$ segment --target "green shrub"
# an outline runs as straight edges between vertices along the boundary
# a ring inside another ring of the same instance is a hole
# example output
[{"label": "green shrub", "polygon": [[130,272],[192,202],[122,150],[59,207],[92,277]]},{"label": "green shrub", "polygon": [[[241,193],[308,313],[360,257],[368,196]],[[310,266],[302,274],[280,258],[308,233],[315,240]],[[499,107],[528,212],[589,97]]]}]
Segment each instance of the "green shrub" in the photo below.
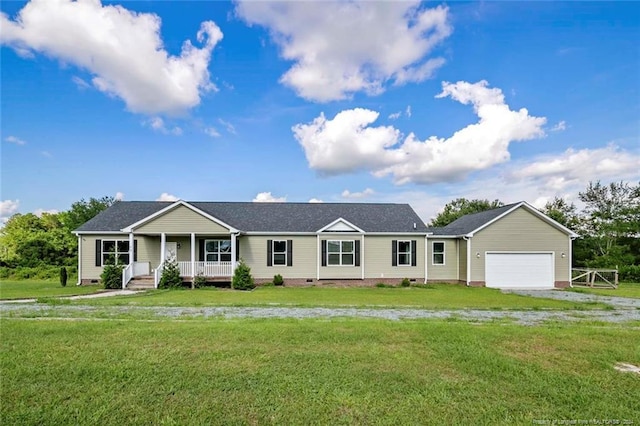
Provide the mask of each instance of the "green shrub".
[{"label": "green shrub", "polygon": [[101,274],[101,281],[105,289],[122,289],[122,273],[123,267],[120,265],[112,265],[105,265]]},{"label": "green shrub", "polygon": [[375,287],[380,288],[394,288],[394,286],[383,282],[379,282],[375,284]]},{"label": "green shrub", "polygon": [[170,289],[182,288],[182,279],[177,261],[175,260],[166,260],[164,266],[161,278],[159,284],[159,288]]},{"label": "green shrub", "polygon": [[206,284],[206,278],[202,272],[200,272],[195,276],[193,284],[194,288],[201,288],[205,286]]},{"label": "green shrub", "polygon": [[283,277],[279,274],[275,274],[273,280],[273,284],[276,286],[280,286],[284,285],[284,282]]},{"label": "green shrub", "polygon": [[640,283],[640,265],[624,265],[619,267],[619,281],[624,282],[631,282]]},{"label": "green shrub", "polygon": [[274,287],[274,283],[272,282],[266,282],[261,284],[262,287]]},{"label": "green shrub", "polygon": [[61,267],[63,268],[60,268],[60,283],[62,287],[66,287],[68,275],[67,277],[67,271],[65,267]]},{"label": "green shrub", "polygon": [[401,281],[400,286],[403,287],[410,287],[411,285],[411,283],[409,279],[407,278],[405,278]]},{"label": "green shrub", "polygon": [[250,267],[241,259],[236,267],[232,281],[232,288],[238,290],[252,290],[255,286],[254,280],[251,274]]},{"label": "green shrub", "polygon": [[[0,279],[17,280],[33,279],[51,281],[57,281],[60,277],[60,266],[52,265],[42,265],[34,267],[0,267]],[[77,278],[77,266],[66,266],[68,281]]]}]

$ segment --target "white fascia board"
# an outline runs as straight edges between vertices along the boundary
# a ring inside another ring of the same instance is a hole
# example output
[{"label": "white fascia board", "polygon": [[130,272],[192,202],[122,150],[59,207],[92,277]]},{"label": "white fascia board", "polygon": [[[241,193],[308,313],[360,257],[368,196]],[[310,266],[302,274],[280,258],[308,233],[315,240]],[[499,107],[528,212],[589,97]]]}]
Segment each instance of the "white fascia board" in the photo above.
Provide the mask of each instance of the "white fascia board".
[{"label": "white fascia board", "polygon": [[327,225],[319,229],[317,232],[320,233],[324,232],[336,224],[341,222],[350,227],[356,231],[360,233],[365,233],[365,231],[348,221],[340,217]]},{"label": "white fascia board", "polygon": [[128,233],[129,232],[121,231],[80,231],[78,232],[74,231],[73,233],[78,236],[83,235],[112,235],[120,235]]},{"label": "white fascia board", "polygon": [[134,229],[166,213],[178,207],[179,206],[183,206],[218,224],[228,229],[230,233],[239,232],[235,228],[214,217],[183,200],[178,200],[172,204],[136,222],[121,230],[123,232],[133,232]]},{"label": "white fascia board", "polygon": [[441,235],[427,234],[428,239],[458,239],[463,237],[464,236],[458,235]]},{"label": "white fascia board", "polygon": [[274,231],[247,231],[241,233],[241,235],[254,236],[267,235],[265,236],[274,235],[283,235],[298,236],[296,235],[305,236],[314,236],[318,234],[315,232],[298,232],[284,231],[280,232]]}]

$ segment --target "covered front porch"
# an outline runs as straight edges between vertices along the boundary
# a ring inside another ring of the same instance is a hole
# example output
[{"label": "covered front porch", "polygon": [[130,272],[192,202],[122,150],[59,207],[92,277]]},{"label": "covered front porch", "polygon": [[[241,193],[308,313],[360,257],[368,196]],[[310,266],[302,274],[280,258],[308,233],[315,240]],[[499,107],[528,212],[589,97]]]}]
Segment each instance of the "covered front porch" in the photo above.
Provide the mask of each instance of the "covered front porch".
[{"label": "covered front porch", "polygon": [[176,262],[182,278],[185,282],[194,282],[197,276],[201,276],[210,281],[230,280],[233,275],[237,262],[239,250],[237,238],[237,233],[217,234],[207,233],[174,233],[144,234],[132,232],[129,235],[129,245],[130,249],[135,246],[134,241],[143,242],[137,245],[138,249],[138,259],[134,258],[134,254],[130,253],[129,259],[135,260],[128,264],[123,271],[123,289],[133,280],[143,280],[157,288],[166,265],[169,261]]}]

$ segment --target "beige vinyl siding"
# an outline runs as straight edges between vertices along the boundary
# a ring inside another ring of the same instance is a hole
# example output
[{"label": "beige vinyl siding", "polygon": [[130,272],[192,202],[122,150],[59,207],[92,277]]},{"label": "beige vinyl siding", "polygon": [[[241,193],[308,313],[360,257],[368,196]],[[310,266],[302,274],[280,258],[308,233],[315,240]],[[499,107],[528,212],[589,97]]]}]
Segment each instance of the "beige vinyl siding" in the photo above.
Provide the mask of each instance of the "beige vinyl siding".
[{"label": "beige vinyl siding", "polygon": [[[457,256],[458,252],[458,240],[454,239],[440,239],[436,237],[431,237],[427,240],[428,248],[428,274],[427,279],[431,281],[438,280],[449,281],[458,279],[458,260]],[[433,264],[433,242],[445,242],[445,264]]]},{"label": "beige vinyl siding", "polygon": [[[569,281],[569,239],[568,235],[547,223],[522,207],[485,228],[472,237],[471,281],[485,281],[485,251],[551,251],[555,253],[555,281]],[[480,258],[476,257],[475,253],[480,253]],[[565,252],[565,259],[560,255]]]},{"label": "beige vinyl siding", "polygon": [[[238,239],[240,247],[240,258],[244,260],[251,268],[252,275],[256,278],[268,279],[272,279],[274,275],[279,274],[285,279],[290,278],[316,279],[316,271],[317,253],[317,236],[251,236],[243,236]],[[292,267],[281,265],[267,266],[267,240],[292,240]]]},{"label": "beige vinyl siding", "polygon": [[96,240],[103,240],[124,239],[128,239],[128,234],[122,234],[116,235],[112,234],[106,235],[81,235],[80,241],[81,247],[81,266],[82,274],[81,279],[99,279],[103,268],[100,266],[96,266]]},{"label": "beige vinyl siding", "polygon": [[144,236],[135,235],[135,239],[138,241],[137,254],[137,262],[148,262],[150,267],[150,271],[158,266],[160,262],[160,237]]},{"label": "beige vinyl siding", "polygon": [[173,209],[135,229],[135,233],[190,233],[192,232],[213,234],[218,233],[229,234],[229,230],[215,222],[184,206],[179,206]]},{"label": "beige vinyl siding", "polygon": [[[425,243],[424,235],[416,235],[414,236],[365,236],[364,249],[360,248],[364,255],[361,259],[361,265],[363,259],[365,272],[365,278],[379,279],[390,278],[414,278],[424,279]],[[415,240],[417,248],[416,266],[392,266],[392,240]]]},{"label": "beige vinyl siding", "polygon": [[[320,266],[320,279],[362,279],[362,264],[363,254],[362,241],[361,244],[360,251],[361,259],[360,266],[351,266],[347,265],[343,266],[334,265]],[[358,233],[352,236],[338,235],[321,235],[321,240],[334,241],[352,241],[361,240],[361,234]],[[366,249],[366,241],[365,243],[365,251]],[[323,265],[321,261],[319,265]]]},{"label": "beige vinyl siding", "polygon": [[458,280],[466,282],[467,276],[467,241],[460,239],[458,242],[458,255],[459,269]]}]

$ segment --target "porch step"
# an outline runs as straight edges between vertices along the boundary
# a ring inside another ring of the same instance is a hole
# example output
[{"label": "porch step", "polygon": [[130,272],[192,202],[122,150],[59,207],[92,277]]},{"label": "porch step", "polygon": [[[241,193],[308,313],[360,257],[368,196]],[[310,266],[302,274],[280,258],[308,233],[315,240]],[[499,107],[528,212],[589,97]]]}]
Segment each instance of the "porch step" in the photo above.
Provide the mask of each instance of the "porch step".
[{"label": "porch step", "polygon": [[133,290],[140,290],[153,289],[155,288],[154,279],[154,275],[145,275],[141,276],[136,276],[127,284],[126,288]]}]

